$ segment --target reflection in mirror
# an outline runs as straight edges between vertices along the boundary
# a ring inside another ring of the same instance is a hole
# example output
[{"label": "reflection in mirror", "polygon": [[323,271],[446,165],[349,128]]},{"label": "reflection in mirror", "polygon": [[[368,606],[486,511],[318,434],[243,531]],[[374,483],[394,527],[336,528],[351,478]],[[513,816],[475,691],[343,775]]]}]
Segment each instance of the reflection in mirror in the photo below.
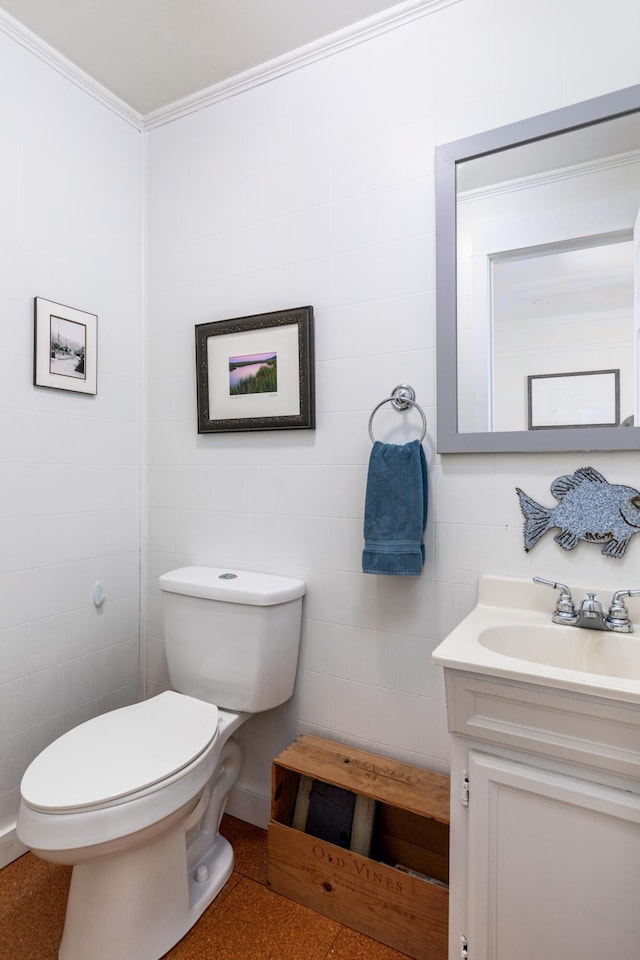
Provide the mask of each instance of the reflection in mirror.
[{"label": "reflection in mirror", "polygon": [[491,450],[630,449],[639,446],[637,376],[639,321],[634,315],[634,266],[640,241],[636,238],[640,191],[640,87],[625,91],[438,148],[438,447],[441,452]]},{"label": "reflection in mirror", "polygon": [[[600,245],[543,246],[512,257],[507,253],[490,258],[490,319],[493,341],[492,361],[493,369],[492,414],[484,425],[473,424],[463,428],[474,430],[523,430],[531,427],[527,392],[521,390],[529,378],[610,368],[619,370],[622,393],[622,418],[633,420],[636,405],[633,342],[633,261],[631,240],[610,241],[603,235]],[[599,397],[587,383],[584,404],[578,407],[571,402],[579,382],[565,379],[568,394],[564,403],[549,411],[549,426],[619,425],[607,405],[598,404]],[[461,404],[460,423],[465,423]]]}]

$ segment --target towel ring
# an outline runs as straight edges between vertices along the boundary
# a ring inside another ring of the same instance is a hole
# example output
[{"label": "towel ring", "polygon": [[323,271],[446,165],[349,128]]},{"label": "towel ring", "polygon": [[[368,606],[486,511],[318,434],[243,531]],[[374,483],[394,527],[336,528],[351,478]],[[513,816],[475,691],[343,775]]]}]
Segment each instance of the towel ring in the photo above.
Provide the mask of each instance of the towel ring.
[{"label": "towel ring", "polygon": [[368,430],[371,441],[376,442],[373,432],[372,425],[375,414],[383,405],[390,402],[394,408],[399,411],[403,411],[412,406],[420,414],[422,421],[422,431],[419,442],[423,442],[427,429],[427,421],[424,412],[420,406],[415,400],[415,391],[410,385],[398,385],[392,390],[391,395],[383,400],[375,406],[371,413],[368,424]]}]

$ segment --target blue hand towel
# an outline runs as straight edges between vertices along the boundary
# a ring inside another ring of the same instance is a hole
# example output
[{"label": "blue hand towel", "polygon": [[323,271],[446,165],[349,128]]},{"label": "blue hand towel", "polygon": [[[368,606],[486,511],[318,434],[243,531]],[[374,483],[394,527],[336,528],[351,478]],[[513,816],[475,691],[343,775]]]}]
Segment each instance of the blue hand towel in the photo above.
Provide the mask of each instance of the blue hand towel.
[{"label": "blue hand towel", "polygon": [[378,441],[374,442],[369,463],[365,503],[364,532],[365,541],[362,561],[363,573],[419,576],[425,557],[423,537],[426,523],[428,495],[427,466],[421,442],[416,440],[402,445],[386,444]]}]

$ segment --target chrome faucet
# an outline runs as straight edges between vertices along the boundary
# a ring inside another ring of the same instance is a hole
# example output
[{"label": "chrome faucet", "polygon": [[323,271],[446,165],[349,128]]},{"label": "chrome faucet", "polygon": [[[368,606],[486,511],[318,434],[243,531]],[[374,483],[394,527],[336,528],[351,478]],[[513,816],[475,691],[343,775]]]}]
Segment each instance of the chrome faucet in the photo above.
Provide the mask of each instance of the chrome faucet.
[{"label": "chrome faucet", "polygon": [[630,619],[628,610],[623,597],[640,596],[640,590],[619,590],[614,593],[606,616],[602,604],[594,593],[589,592],[577,612],[568,585],[538,577],[533,577],[533,581],[560,590],[552,620],[554,623],[591,629],[624,633],[633,632],[633,624]]}]

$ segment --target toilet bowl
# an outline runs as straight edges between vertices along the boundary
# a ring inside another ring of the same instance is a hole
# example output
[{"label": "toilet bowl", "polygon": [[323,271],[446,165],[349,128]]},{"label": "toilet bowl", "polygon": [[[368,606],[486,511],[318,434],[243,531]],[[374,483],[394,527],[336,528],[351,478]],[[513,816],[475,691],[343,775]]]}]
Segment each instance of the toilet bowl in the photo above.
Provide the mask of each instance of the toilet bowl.
[{"label": "toilet bowl", "polygon": [[74,865],[64,933],[59,952],[60,960],[107,960],[111,958],[150,960],[161,956],[186,933],[228,880],[233,867],[233,854],[227,841],[217,833],[226,798],[239,773],[240,749],[230,736],[250,714],[234,713],[169,690],[149,700],[105,714],[77,727],[49,746],[29,768],[23,780],[18,832],[25,843],[44,860]]},{"label": "toilet bowl", "polygon": [[[292,695],[298,649],[303,582],[266,575],[196,567],[173,571],[160,580],[166,593],[165,630],[168,657],[180,688],[88,720],[49,745],[30,765],[22,780],[17,835],[33,852],[47,861],[73,865],[64,931],[59,951],[59,960],[158,960],[187,932],[229,879],[233,868],[233,850],[218,831],[226,800],[240,770],[241,753],[232,735],[252,713],[272,708]],[[221,705],[211,702],[212,688]]]}]

